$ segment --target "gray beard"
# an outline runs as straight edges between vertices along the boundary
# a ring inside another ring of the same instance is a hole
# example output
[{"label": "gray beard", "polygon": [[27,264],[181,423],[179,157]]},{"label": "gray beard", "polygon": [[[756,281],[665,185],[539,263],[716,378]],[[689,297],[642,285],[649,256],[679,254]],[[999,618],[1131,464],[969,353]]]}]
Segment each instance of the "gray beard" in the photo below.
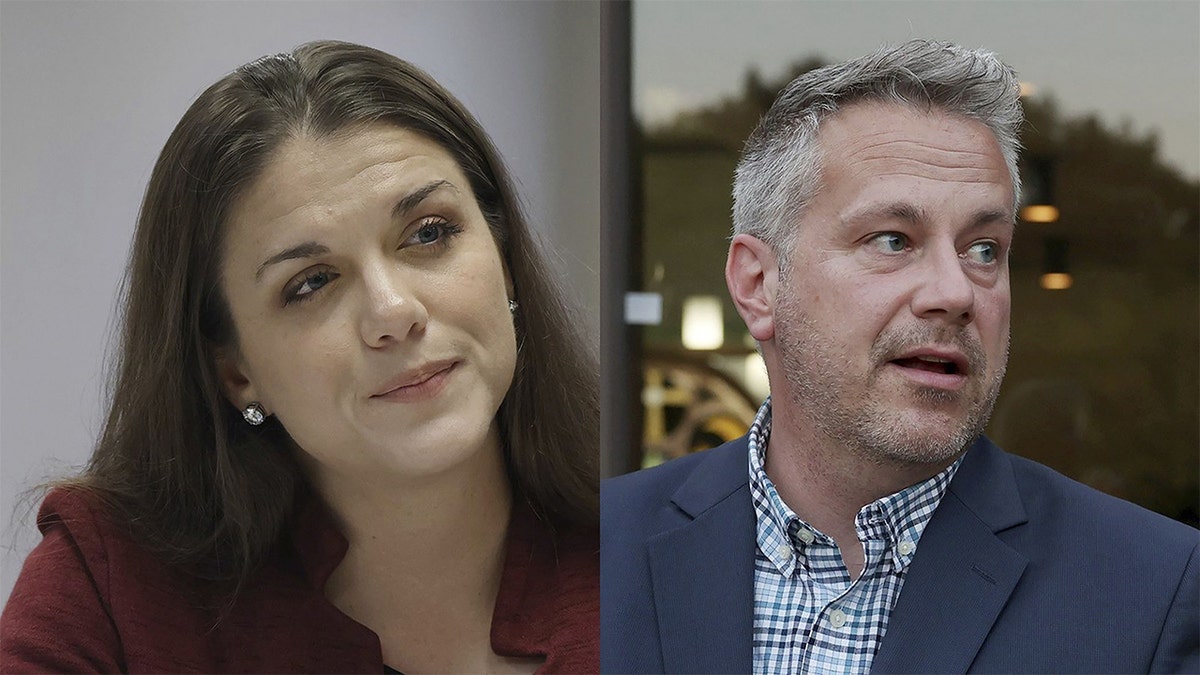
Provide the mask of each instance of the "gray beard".
[{"label": "gray beard", "polygon": [[930,404],[947,404],[963,397],[971,397],[966,414],[947,434],[928,427],[920,428],[887,405],[872,387],[886,362],[901,355],[906,348],[931,343],[954,344],[968,357],[970,374],[986,373],[986,355],[977,340],[964,331],[932,328],[890,331],[880,335],[872,347],[870,361],[875,369],[868,376],[864,396],[849,391],[840,373],[851,372],[851,364],[837,364],[827,349],[827,340],[816,331],[811,319],[796,307],[786,293],[780,293],[776,315],[776,337],[791,402],[814,423],[817,429],[864,460],[876,464],[946,464],[955,458],[984,431],[994,407],[1006,369],[1008,349],[1007,343],[1000,368],[989,383],[974,375],[965,388],[955,392],[932,388],[921,388],[916,391],[916,398]]}]

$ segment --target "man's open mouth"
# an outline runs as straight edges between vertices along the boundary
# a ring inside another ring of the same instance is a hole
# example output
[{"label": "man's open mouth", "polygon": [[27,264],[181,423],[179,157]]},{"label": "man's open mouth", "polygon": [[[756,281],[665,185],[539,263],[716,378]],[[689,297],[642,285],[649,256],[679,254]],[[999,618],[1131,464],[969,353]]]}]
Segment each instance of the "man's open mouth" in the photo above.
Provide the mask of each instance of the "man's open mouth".
[{"label": "man's open mouth", "polygon": [[902,367],[918,369],[936,373],[949,374],[960,374],[961,370],[953,360],[938,357],[928,356],[918,356],[893,360],[892,362]]}]

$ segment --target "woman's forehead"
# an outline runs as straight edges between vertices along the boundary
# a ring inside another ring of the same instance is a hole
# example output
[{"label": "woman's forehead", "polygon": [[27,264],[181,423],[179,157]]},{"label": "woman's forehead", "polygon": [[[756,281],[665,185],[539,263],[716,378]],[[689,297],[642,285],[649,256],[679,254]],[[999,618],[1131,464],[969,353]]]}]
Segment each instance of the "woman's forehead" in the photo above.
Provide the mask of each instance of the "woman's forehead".
[{"label": "woman's forehead", "polygon": [[385,204],[421,186],[436,182],[445,182],[461,196],[471,196],[469,182],[454,158],[438,144],[417,133],[395,126],[377,125],[349,133],[320,137],[300,135],[284,142],[233,209],[231,224],[254,223],[260,226],[274,221],[299,219],[331,219],[361,209],[392,207]]}]

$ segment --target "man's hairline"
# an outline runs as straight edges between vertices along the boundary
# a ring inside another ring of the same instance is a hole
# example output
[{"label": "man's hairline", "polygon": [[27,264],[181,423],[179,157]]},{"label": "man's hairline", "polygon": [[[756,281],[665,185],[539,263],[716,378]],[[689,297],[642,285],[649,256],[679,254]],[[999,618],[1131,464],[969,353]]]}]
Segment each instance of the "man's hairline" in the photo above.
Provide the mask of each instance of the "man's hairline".
[{"label": "man's hairline", "polygon": [[[826,153],[822,141],[822,131],[828,121],[835,119],[848,109],[871,104],[884,106],[908,108],[927,115],[939,110],[944,114],[981,124],[995,143],[1006,170],[1009,174],[1009,186],[1013,193],[1013,217],[1015,222],[1019,196],[1017,185],[1017,177],[1013,175],[1004,152],[1004,146],[991,126],[982,120],[961,111],[952,110],[946,106],[932,101],[923,106],[917,101],[895,100],[879,97],[866,96],[845,102],[833,102],[834,109],[818,116],[811,141],[813,174],[811,193],[793,213],[776,214],[776,218],[787,218],[792,222],[777,228],[767,228],[767,232],[775,231],[783,235],[774,245],[767,241],[776,257],[780,281],[784,280],[791,267],[791,254],[800,226],[799,222],[811,204],[825,187],[825,165]],[[794,189],[798,171],[792,171],[789,176],[785,187]],[[794,127],[790,135],[794,139],[803,126],[802,122]],[[1016,149],[1019,158],[1019,145]]]}]

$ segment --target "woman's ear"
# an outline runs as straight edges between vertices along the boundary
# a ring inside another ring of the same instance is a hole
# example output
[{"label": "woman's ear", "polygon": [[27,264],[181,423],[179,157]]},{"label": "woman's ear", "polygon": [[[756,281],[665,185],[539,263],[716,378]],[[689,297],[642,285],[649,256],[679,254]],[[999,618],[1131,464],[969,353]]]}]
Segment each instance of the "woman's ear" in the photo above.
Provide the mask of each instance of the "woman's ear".
[{"label": "woman's ear", "polygon": [[774,319],[775,301],[778,282],[778,260],[771,248],[762,240],[746,234],[738,234],[732,240],[728,256],[725,275],[730,296],[753,338],[760,342],[768,341],[774,338]]},{"label": "woman's ear", "polygon": [[262,405],[259,394],[247,372],[243,361],[238,350],[229,348],[222,348],[217,350],[215,358],[218,380],[223,393],[235,408],[240,410],[244,409],[252,402],[258,402]]},{"label": "woman's ear", "polygon": [[501,261],[506,291],[506,295],[509,300],[517,300],[515,287],[510,269],[510,262],[501,254]]}]

